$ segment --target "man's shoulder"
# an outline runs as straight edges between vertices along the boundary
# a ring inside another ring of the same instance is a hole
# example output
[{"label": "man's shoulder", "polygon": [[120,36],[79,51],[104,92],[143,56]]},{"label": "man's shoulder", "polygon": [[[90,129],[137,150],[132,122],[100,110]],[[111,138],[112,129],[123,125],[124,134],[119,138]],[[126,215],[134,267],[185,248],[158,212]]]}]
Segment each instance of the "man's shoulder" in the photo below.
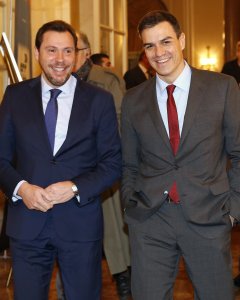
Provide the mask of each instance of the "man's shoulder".
[{"label": "man's shoulder", "polygon": [[142,72],[139,66],[137,64],[136,66],[130,69],[125,72],[124,77],[131,76],[133,74],[137,73]]},{"label": "man's shoulder", "polygon": [[29,88],[32,87],[33,87],[41,83],[40,76],[39,77],[28,79],[19,82],[13,83],[11,83],[11,84],[7,86],[7,89],[18,93],[22,91],[29,91]]},{"label": "man's shoulder", "polygon": [[102,88],[112,93],[113,94],[117,93],[120,91],[122,96],[124,94],[125,90],[125,86],[123,80],[113,71],[109,69],[94,65],[93,65],[88,77],[88,81],[89,83]]},{"label": "man's shoulder", "polygon": [[109,80],[113,80],[120,81],[120,79],[118,75],[112,70],[108,68],[101,67],[96,65],[93,65],[90,72],[89,77],[89,79],[94,80],[101,82],[104,82]]},{"label": "man's shoulder", "polygon": [[141,83],[136,86],[129,89],[127,91],[125,95],[125,98],[138,99],[137,101],[139,102],[142,101],[144,102],[149,96],[151,94],[156,91],[156,78],[154,77]]},{"label": "man's shoulder", "polygon": [[203,70],[192,68],[192,71],[191,84],[190,88],[196,87],[202,90],[211,91],[215,89],[215,94],[218,90],[220,94],[221,93],[227,90],[230,86],[235,89],[239,91],[239,87],[237,85],[236,80],[232,76],[222,73],[214,71]]},{"label": "man's shoulder", "polygon": [[212,81],[219,80],[227,80],[231,77],[227,75],[216,71],[203,70],[191,67],[192,73],[192,77],[197,78],[199,80],[214,80]]},{"label": "man's shoulder", "polygon": [[225,62],[224,66],[230,66],[237,65],[237,59],[233,59],[235,60],[232,60]]}]

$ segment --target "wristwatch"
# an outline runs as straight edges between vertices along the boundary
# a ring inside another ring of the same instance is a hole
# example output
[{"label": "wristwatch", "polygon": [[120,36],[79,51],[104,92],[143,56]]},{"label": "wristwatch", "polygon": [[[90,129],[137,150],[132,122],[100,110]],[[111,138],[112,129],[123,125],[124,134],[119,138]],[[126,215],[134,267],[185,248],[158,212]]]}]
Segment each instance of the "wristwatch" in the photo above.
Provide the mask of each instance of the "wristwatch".
[{"label": "wristwatch", "polygon": [[74,194],[76,197],[79,193],[78,192],[78,189],[76,185],[74,184],[73,183],[72,187],[71,187]]}]

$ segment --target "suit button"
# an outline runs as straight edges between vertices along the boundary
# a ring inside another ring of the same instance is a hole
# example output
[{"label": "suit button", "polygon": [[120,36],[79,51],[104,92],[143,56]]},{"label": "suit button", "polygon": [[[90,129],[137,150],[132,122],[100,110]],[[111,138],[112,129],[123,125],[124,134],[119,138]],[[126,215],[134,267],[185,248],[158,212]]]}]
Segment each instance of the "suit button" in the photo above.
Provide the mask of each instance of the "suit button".
[{"label": "suit button", "polygon": [[52,161],[51,159],[51,164],[56,165],[57,163],[55,159],[53,159]]}]

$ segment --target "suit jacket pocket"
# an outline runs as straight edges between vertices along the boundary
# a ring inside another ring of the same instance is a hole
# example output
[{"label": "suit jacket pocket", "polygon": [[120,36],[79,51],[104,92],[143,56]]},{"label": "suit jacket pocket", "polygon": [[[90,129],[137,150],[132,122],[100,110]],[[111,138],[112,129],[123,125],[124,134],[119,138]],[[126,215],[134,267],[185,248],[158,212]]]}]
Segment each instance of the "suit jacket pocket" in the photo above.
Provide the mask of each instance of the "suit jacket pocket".
[{"label": "suit jacket pocket", "polygon": [[229,182],[227,178],[220,180],[210,185],[210,189],[213,195],[219,195],[229,191],[230,189]]},{"label": "suit jacket pocket", "polygon": [[146,195],[141,191],[134,191],[128,202],[126,206],[127,208],[132,207],[138,206],[140,203],[140,206],[150,207],[150,201]]}]

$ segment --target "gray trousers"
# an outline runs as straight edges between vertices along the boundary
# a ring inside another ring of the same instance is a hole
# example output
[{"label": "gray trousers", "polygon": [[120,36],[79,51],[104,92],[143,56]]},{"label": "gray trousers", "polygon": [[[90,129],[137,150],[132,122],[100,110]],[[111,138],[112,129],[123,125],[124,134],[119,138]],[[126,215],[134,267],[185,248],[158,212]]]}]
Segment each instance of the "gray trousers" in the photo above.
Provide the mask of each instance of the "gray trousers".
[{"label": "gray trousers", "polygon": [[[202,300],[230,300],[234,299],[232,275],[231,254],[230,248],[231,232],[231,222],[226,222],[226,225],[221,225],[223,231],[215,238],[209,239],[200,234],[196,231],[185,221],[182,210],[181,204],[173,204],[166,201],[161,207],[158,212],[142,223],[130,225],[129,230],[131,250],[132,278],[132,294],[134,300],[168,300],[173,299],[173,287],[178,271],[179,258],[182,256],[184,260],[187,272],[194,288],[195,299]],[[206,226],[206,232],[209,226]]]}]

